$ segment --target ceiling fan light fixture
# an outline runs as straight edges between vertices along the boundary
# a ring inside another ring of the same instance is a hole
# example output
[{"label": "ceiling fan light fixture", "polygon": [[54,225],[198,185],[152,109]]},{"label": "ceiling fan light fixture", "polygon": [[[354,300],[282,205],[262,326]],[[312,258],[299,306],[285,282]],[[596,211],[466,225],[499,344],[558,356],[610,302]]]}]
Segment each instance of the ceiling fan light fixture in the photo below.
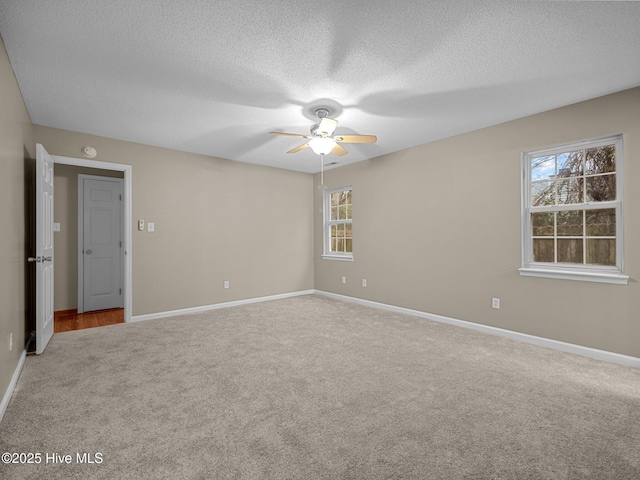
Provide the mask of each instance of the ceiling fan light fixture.
[{"label": "ceiling fan light fixture", "polygon": [[324,137],[317,137],[309,140],[309,145],[316,154],[321,155],[325,155],[330,153],[337,143],[332,138]]},{"label": "ceiling fan light fixture", "polygon": [[337,120],[330,118],[326,117],[322,118],[317,129],[318,133],[327,136],[331,136],[334,132],[338,124]]}]

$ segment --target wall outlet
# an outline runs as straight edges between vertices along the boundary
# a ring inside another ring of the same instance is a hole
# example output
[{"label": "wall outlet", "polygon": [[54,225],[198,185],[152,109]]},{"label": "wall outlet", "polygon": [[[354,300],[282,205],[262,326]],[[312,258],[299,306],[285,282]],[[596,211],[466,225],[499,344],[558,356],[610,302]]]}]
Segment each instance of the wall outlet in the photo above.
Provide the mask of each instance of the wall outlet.
[{"label": "wall outlet", "polygon": [[341,278],[341,282],[342,284],[346,284],[346,276],[342,276]]},{"label": "wall outlet", "polygon": [[145,223],[145,221],[143,220],[138,220],[138,230],[140,231],[144,231]]},{"label": "wall outlet", "polygon": [[225,280],[223,286],[224,284],[224,288],[226,289],[230,288],[230,282],[227,280]]},{"label": "wall outlet", "polygon": [[9,338],[9,351],[12,351],[13,345],[13,333],[10,333]]},{"label": "wall outlet", "polygon": [[53,230],[54,232],[58,232],[62,231],[60,229],[60,223],[56,223],[58,222],[54,223],[53,224]]},{"label": "wall outlet", "polygon": [[362,279],[362,287],[367,287],[367,281],[366,279]]},{"label": "wall outlet", "polygon": [[494,297],[493,299],[492,297],[492,308],[496,309],[500,309],[500,298],[498,298]]}]

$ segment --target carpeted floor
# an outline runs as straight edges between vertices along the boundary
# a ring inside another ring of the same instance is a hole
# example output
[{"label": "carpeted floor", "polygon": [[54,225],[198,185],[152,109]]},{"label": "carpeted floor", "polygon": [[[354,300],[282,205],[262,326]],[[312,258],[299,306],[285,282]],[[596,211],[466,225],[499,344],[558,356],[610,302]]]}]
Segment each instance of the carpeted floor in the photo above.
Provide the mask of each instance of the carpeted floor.
[{"label": "carpeted floor", "polygon": [[[0,465],[0,479],[407,479],[640,479],[640,370],[581,357],[447,325],[313,295],[309,295],[184,316],[56,334],[43,356],[29,357],[0,428],[0,452],[41,453],[40,465]],[[72,456],[70,464],[61,464],[55,454]],[[78,463],[78,453],[93,461],[102,463]]]}]

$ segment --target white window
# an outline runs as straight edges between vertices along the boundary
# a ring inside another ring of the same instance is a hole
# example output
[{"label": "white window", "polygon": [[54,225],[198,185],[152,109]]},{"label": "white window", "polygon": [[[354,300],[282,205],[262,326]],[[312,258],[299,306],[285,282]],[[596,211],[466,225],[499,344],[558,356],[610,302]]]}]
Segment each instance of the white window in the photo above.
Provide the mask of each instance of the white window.
[{"label": "white window", "polygon": [[622,197],[622,136],[617,136],[531,152],[523,154],[523,216],[522,275],[627,284],[628,278],[623,272]]},{"label": "white window", "polygon": [[324,205],[323,209],[324,213],[324,251],[323,258],[343,260],[353,260],[352,239],[352,191],[351,187],[343,187],[324,191]]}]

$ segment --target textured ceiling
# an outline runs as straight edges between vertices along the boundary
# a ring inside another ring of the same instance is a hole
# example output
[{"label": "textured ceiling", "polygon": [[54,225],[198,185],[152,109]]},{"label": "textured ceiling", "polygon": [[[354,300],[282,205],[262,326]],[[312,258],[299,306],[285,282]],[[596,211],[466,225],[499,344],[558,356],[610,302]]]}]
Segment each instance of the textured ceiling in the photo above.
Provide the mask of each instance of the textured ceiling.
[{"label": "textured ceiling", "polygon": [[308,134],[315,106],[328,106],[340,123],[336,134],[377,134],[378,144],[345,145],[351,154],[325,160],[341,166],[435,140],[640,85],[640,2],[481,1],[369,0],[316,1],[94,0],[1,0],[0,5],[0,30],[31,118],[35,124],[304,172],[318,172],[319,160],[309,148],[292,156],[284,153],[301,143],[300,139],[268,135],[273,130]]}]

